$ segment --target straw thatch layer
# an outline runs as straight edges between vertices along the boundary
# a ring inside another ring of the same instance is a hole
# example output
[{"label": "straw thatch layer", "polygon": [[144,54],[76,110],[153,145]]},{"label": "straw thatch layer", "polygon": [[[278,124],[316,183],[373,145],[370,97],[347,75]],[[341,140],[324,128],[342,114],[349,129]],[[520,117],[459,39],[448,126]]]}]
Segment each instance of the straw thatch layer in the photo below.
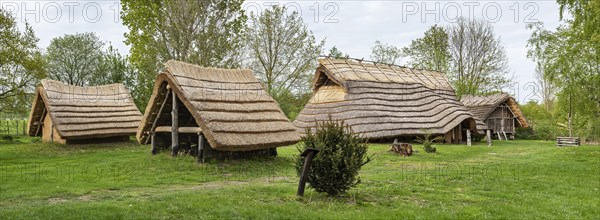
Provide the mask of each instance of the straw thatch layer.
[{"label": "straw thatch layer", "polygon": [[376,139],[418,135],[428,132],[435,134],[445,134],[465,121],[468,129],[475,129],[475,122],[470,112],[458,101],[452,88],[442,73],[414,69],[384,64],[361,62],[348,59],[320,59],[313,83],[314,95],[293,123],[301,133],[305,133],[306,128],[315,128],[316,122],[328,120],[330,116],[335,120],[344,120],[353,130],[367,138]]},{"label": "straw thatch layer", "polygon": [[461,98],[461,102],[470,110],[476,119],[477,123],[477,130],[484,130],[489,128],[485,125],[485,121],[496,108],[504,102],[510,109],[517,119],[517,120],[522,127],[529,127],[528,123],[521,111],[516,100],[507,93],[500,93],[487,96],[478,96],[466,95]]},{"label": "straw thatch layer", "polygon": [[29,119],[28,130],[30,136],[40,136],[40,126],[43,126],[41,121],[48,113],[59,136],[64,139],[85,139],[118,136],[126,136],[135,134],[141,118],[141,114],[135,105],[127,89],[121,84],[115,84],[92,87],[81,87],[68,85],[61,82],[45,79],[37,89]]},{"label": "straw thatch layer", "polygon": [[137,134],[138,142],[147,143],[154,122],[160,113],[157,113],[162,103],[172,90],[191,114],[212,148],[219,150],[232,151],[247,151],[271,148],[289,145],[299,142],[300,137],[295,128],[283,113],[277,104],[267,93],[250,70],[234,70],[210,68],[205,68],[177,61],[167,61],[165,72],[158,75],[152,96]]}]

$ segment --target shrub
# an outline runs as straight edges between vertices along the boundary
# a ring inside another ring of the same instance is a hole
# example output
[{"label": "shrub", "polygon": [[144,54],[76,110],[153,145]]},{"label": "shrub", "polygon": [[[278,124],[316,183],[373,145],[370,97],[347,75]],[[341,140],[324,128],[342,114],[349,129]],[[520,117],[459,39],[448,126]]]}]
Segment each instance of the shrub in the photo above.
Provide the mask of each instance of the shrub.
[{"label": "shrub", "polygon": [[444,139],[444,137],[443,136],[439,136],[432,138],[431,139],[432,134],[430,132],[426,132],[423,138],[419,137],[417,137],[417,142],[422,143],[424,148],[425,152],[430,153],[435,153],[436,151],[436,147],[433,146],[435,141],[440,141]]},{"label": "shrub", "polygon": [[13,141],[13,137],[10,135],[4,135],[0,138],[3,140],[8,142]]},{"label": "shrub", "polygon": [[[357,175],[361,167],[371,161],[372,157],[367,156],[368,145],[366,140],[351,131],[350,127],[344,126],[344,122],[336,121],[332,121],[330,117],[329,121],[318,123],[314,134],[308,129],[305,137],[303,137],[303,144],[298,147],[299,154],[307,148],[314,148],[320,150],[313,160],[307,176],[307,183],[318,192],[325,192],[331,195],[337,195],[341,194],[360,183],[360,177]],[[304,162],[304,158],[297,156],[295,165],[299,176],[301,174]]]}]

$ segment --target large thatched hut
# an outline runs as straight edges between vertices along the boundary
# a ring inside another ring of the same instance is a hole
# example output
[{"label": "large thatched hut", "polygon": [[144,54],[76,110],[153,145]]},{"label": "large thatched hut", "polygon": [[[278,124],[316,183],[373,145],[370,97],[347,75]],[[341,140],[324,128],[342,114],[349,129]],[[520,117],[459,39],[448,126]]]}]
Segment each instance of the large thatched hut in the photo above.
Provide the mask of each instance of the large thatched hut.
[{"label": "large thatched hut", "polygon": [[137,134],[138,141],[143,144],[152,143],[153,154],[159,149],[171,147],[173,155],[184,149],[197,153],[199,159],[222,155],[245,155],[258,153],[272,154],[276,153],[275,148],[293,144],[299,142],[300,136],[276,103],[264,89],[262,85],[250,70],[206,68],[172,60],[166,63],[166,70],[157,76],[153,92]]},{"label": "large thatched hut", "polygon": [[475,122],[471,114],[456,97],[454,90],[442,73],[438,72],[414,69],[399,66],[348,59],[336,59],[324,58],[318,60],[320,65],[317,69],[312,83],[314,94],[294,122],[300,133],[305,133],[306,128],[314,128],[317,121],[328,120],[329,116],[335,120],[343,120],[356,132],[371,140],[378,139],[409,138],[429,132],[435,135],[445,135],[447,142],[458,143],[466,139],[466,130],[475,131]]},{"label": "large thatched hut", "polygon": [[76,143],[89,143],[119,141],[128,141],[129,137],[135,134],[141,118],[141,114],[134,103],[129,91],[121,84],[115,84],[91,87],[81,87],[69,85],[61,82],[46,79],[41,81],[41,85],[37,87],[28,123],[28,135],[33,136],[41,136],[44,142],[53,142],[65,144]]},{"label": "large thatched hut", "polygon": [[478,96],[466,95],[461,98],[461,102],[472,112],[477,122],[477,128],[480,132],[484,130],[489,130],[493,133],[514,136],[517,127],[529,127],[528,123],[521,111],[516,100],[507,93],[499,93],[487,96]]}]

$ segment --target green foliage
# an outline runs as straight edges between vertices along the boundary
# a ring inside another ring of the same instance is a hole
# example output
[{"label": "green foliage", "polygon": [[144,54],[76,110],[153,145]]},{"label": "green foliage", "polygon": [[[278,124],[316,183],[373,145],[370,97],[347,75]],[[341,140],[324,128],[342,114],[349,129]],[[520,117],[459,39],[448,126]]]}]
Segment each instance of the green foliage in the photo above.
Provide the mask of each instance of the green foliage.
[{"label": "green foliage", "polygon": [[138,72],[129,62],[127,56],[123,56],[111,45],[104,49],[105,43],[98,38],[95,33],[79,33],[81,34],[66,35],[53,39],[46,52],[45,58],[48,63],[48,69],[51,79],[62,81],[71,85],[82,86],[89,86],[102,85],[116,83],[123,83],[130,91],[136,103],[140,106],[139,100],[146,94],[140,88],[138,82],[139,76]]},{"label": "green foliage", "polygon": [[445,138],[442,136],[437,136],[432,138],[432,136],[431,132],[425,132],[425,134],[423,137],[417,136],[416,142],[423,144],[423,149],[424,147],[425,152],[430,153],[435,153],[436,151],[436,147],[434,147],[434,142],[439,141],[441,141]]},{"label": "green foliage", "polygon": [[311,93],[305,93],[296,95],[289,91],[285,91],[285,92],[277,96],[273,97],[279,104],[280,107],[284,113],[290,121],[294,121],[297,116],[298,116],[300,112],[308,102],[313,94]]},{"label": "green foliage", "polygon": [[433,25],[425,32],[424,37],[416,39],[411,42],[410,46],[403,48],[404,55],[411,57],[411,60],[409,63],[412,67],[417,68],[437,71],[445,73],[448,71],[451,59],[448,42],[448,35],[442,26]]},{"label": "green foliage", "polygon": [[328,55],[327,56],[334,58],[349,58],[350,56],[348,54],[344,53],[341,51],[335,46],[334,46],[328,51]]},{"label": "green foliage", "polygon": [[48,64],[49,78],[64,82],[70,85],[81,86],[85,86],[90,85],[95,76],[100,75],[98,72],[103,53],[102,50],[104,43],[97,37],[95,33],[79,33],[77,34],[68,34],[61,37],[54,38],[46,49],[45,58]]},{"label": "green foliage", "polygon": [[264,84],[268,93],[273,97],[286,96],[284,93],[290,92],[297,95],[309,92],[309,83],[317,64],[316,59],[323,50],[324,40],[317,42],[313,34],[308,28],[296,10],[289,12],[288,8],[277,6],[273,6],[263,11],[260,15],[251,14],[249,25],[246,30],[246,41],[249,51],[248,65]]},{"label": "green foliage", "polygon": [[[309,129],[303,140],[303,145],[298,147],[298,152],[301,153],[308,148],[312,148],[320,150],[313,160],[307,178],[307,183],[318,192],[325,192],[331,195],[340,195],[360,183],[360,177],[358,177],[358,173],[362,166],[371,161],[373,157],[367,156],[368,146],[366,140],[353,133],[349,127],[344,126],[344,122],[332,121],[330,117],[329,121],[319,123],[314,134]],[[296,170],[300,176],[304,162],[304,158],[298,156],[296,159]]]},{"label": "green foliage", "polygon": [[120,2],[122,7],[121,16],[124,25],[129,28],[129,32],[125,34],[127,44],[131,46],[129,58],[132,64],[139,72],[134,80],[136,95],[136,102],[141,109],[145,108],[152,91],[155,77],[162,69],[166,61],[173,59],[208,67],[239,67],[242,59],[240,55],[242,44],[242,33],[246,18],[241,7],[243,0],[177,1],[173,0],[161,1],[147,1],[125,0]]},{"label": "green foliage", "polygon": [[541,23],[533,24],[528,27],[533,31],[528,43],[528,56],[535,61],[542,67],[544,79],[557,88],[555,109],[552,110],[557,124],[555,129],[562,130],[567,129],[568,132],[560,135],[572,135],[595,141],[600,140],[600,134],[598,127],[600,120],[600,74],[598,70],[600,66],[600,32],[598,28],[600,20],[600,2],[594,1],[558,0],[561,7],[561,14],[568,10],[573,16],[574,20],[568,20],[554,31],[546,30]]},{"label": "green foliage", "polygon": [[9,142],[13,141],[13,137],[10,135],[2,135],[2,137],[0,139],[4,141]]},{"label": "green foliage", "polygon": [[451,71],[447,74],[449,79],[454,86],[458,97],[467,94],[477,95],[501,90],[501,88],[507,85],[511,80],[508,76],[508,61],[504,47],[499,38],[496,38],[492,25],[483,20],[468,19],[461,16],[457,22],[446,28],[449,38],[449,49],[451,56]]},{"label": "green foliage", "polygon": [[385,44],[378,40],[374,42],[376,43],[375,44],[371,49],[371,60],[382,63],[391,64],[398,64],[398,63],[403,56],[402,49],[390,44]]},{"label": "green foliage", "polygon": [[0,113],[4,113],[8,112],[16,114],[26,115],[30,108],[31,97],[35,90],[35,86],[40,80],[46,76],[45,63],[42,57],[40,50],[37,46],[39,39],[35,36],[34,32],[29,23],[25,22],[25,28],[22,33],[18,28],[15,19],[11,14],[0,7]]}]

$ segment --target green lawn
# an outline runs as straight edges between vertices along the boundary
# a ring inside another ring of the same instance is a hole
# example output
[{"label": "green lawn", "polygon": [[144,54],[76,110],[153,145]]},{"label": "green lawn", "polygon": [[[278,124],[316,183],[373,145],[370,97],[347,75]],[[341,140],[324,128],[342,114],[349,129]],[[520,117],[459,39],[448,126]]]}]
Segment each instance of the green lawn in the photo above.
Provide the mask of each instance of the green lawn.
[{"label": "green lawn", "polygon": [[134,144],[83,146],[65,146],[39,143],[39,139],[19,139],[26,143],[0,144],[0,219],[30,219],[34,218],[71,219],[91,218],[130,219],[180,218],[191,219],[205,218],[278,219],[319,218],[334,219],[377,218],[396,219],[400,218],[455,219],[503,218],[596,219],[600,218],[600,146],[557,148],[552,142],[534,141],[495,141],[492,148],[479,143],[472,147],[457,145],[438,145],[438,154],[426,154],[419,144],[414,147],[420,151],[410,157],[403,157],[387,152],[387,145],[379,144],[371,145],[370,151],[374,156],[374,161],[366,165],[361,172],[362,183],[342,197],[331,197],[313,192],[309,187],[304,198],[295,197],[298,180],[291,162],[297,150],[293,147],[279,148],[279,157],[210,163],[199,165],[190,156],[173,158],[165,153],[154,156],[150,155],[148,146]]}]

